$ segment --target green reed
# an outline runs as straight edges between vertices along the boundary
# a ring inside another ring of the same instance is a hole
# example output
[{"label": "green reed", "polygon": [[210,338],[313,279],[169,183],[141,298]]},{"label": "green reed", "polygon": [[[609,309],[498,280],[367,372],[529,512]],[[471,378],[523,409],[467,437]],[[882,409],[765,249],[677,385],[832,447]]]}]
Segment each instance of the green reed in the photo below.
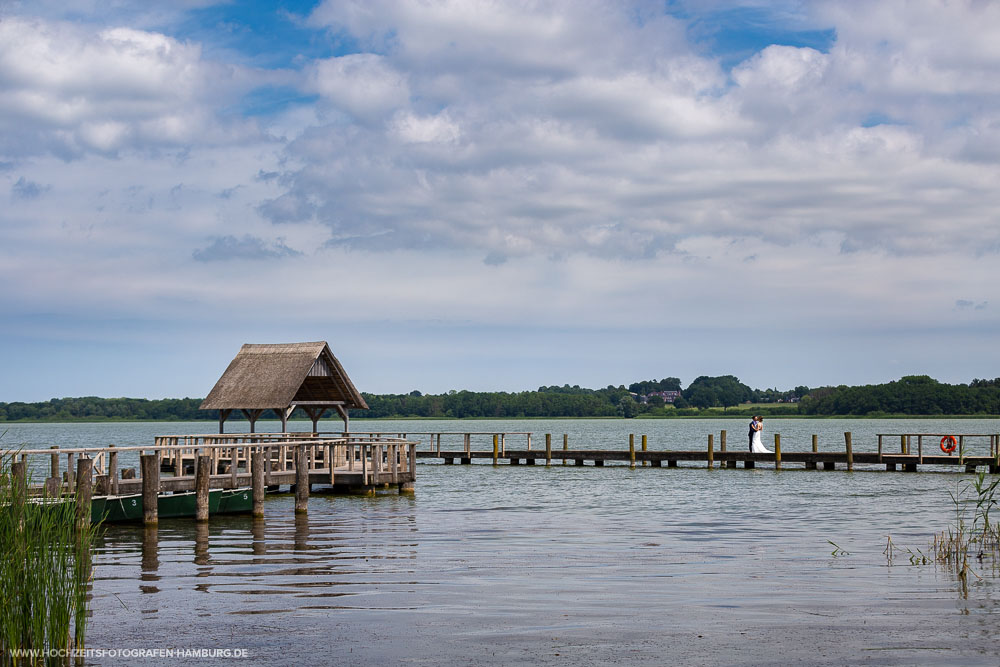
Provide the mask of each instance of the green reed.
[{"label": "green reed", "polygon": [[32,498],[23,486],[14,482],[11,469],[12,458],[0,461],[0,666],[68,664],[68,659],[56,657],[14,657],[12,650],[50,650],[84,648],[92,567],[91,554],[96,528],[86,521],[79,527],[76,521],[76,508],[73,496],[60,494],[51,498]]},{"label": "green reed", "polygon": [[969,563],[984,567],[989,566],[995,571],[1000,563],[1000,522],[993,521],[1000,499],[1000,477],[990,476],[981,471],[972,479],[963,481],[958,493],[950,493],[955,509],[955,523],[935,536],[932,547],[934,558],[939,564],[953,567],[962,585],[963,593],[967,595],[970,575],[981,579]]}]

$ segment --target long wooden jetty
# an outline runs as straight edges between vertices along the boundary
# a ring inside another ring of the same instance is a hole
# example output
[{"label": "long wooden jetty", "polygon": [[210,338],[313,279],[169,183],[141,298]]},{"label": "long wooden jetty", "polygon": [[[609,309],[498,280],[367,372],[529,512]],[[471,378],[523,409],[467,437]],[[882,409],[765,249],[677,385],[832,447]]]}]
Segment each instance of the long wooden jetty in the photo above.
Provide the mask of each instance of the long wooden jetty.
[{"label": "long wooden jetty", "polygon": [[[264,495],[286,486],[295,492],[295,512],[306,512],[311,488],[315,485],[336,491],[365,492],[395,486],[401,493],[412,492],[416,478],[416,442],[388,436],[346,435],[331,437],[288,434],[245,434],[158,436],[153,446],[65,448],[3,450],[0,455],[11,462],[11,476],[32,495],[54,497],[75,497],[88,503],[93,496],[143,495],[144,521],[157,522],[157,499],[165,493],[198,492],[199,518],[207,518],[209,489],[252,488],[254,515],[261,515]],[[125,457],[138,458],[139,470],[121,467]],[[28,484],[40,470],[48,470],[43,483]]]},{"label": "long wooden jetty", "polygon": [[[778,469],[792,465],[810,469],[834,470],[839,468],[852,471],[856,465],[913,472],[920,466],[937,466],[970,472],[984,466],[992,474],[1000,474],[1000,434],[961,434],[915,433],[877,434],[873,449],[855,448],[852,432],[845,432],[843,448],[819,450],[817,435],[812,436],[811,451],[782,451],[780,434],[774,434],[774,453],[750,453],[740,437],[741,446],[731,449],[727,447],[727,431],[708,434],[703,448],[688,450],[651,450],[646,434],[642,435],[638,449],[635,434],[630,435],[627,446],[620,449],[569,449],[568,435],[562,434],[562,449],[553,449],[551,434],[545,434],[545,449],[532,449],[531,433],[468,433],[398,434],[398,438],[430,435],[429,446],[416,450],[417,459],[438,459],[447,464],[471,464],[473,459],[491,460],[494,464],[527,465],[562,463],[582,466],[588,463],[599,467],[609,463],[662,467],[677,467],[680,461],[709,467],[754,468],[762,464],[769,464]],[[492,436],[492,449],[473,449],[473,436]],[[441,448],[442,435],[451,439],[462,438],[461,449]],[[506,443],[509,437],[525,437],[526,448],[507,448]],[[941,439],[954,438],[954,451],[948,454],[940,449]]]}]

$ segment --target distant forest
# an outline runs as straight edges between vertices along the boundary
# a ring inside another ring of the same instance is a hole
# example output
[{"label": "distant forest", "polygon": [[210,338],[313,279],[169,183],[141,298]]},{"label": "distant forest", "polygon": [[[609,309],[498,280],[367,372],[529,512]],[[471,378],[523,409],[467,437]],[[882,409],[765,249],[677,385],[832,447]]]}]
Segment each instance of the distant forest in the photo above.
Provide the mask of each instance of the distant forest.
[{"label": "distant forest", "polygon": [[[840,416],[976,416],[1000,416],[1000,378],[954,385],[941,383],[928,376],[908,376],[886,384],[810,388],[803,385],[787,391],[753,389],[731,375],[714,377],[700,376],[682,390],[680,379],[671,377],[591,390],[577,386],[542,386],[535,391],[513,392],[450,391],[443,394],[363,394],[371,409],[351,411],[352,418],[440,418],[655,417],[765,414],[769,415]],[[200,398],[149,400],[145,399],[84,397],[55,399],[34,403],[0,403],[0,422],[27,421],[81,421],[130,420],[175,421],[218,420],[217,411],[199,411]],[[671,396],[670,392],[681,392],[670,403],[660,393]],[[305,419],[304,414],[295,413],[292,419]],[[277,418],[274,414],[264,413],[263,419]]]}]

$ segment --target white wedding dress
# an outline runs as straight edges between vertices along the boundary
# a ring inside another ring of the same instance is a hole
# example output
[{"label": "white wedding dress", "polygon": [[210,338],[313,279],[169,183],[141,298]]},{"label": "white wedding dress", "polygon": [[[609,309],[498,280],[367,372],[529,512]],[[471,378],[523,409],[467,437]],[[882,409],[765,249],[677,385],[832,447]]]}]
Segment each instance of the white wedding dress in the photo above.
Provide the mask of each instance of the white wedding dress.
[{"label": "white wedding dress", "polygon": [[761,430],[756,430],[753,434],[751,450],[751,453],[773,453],[772,451],[767,449],[762,443],[761,436]]}]

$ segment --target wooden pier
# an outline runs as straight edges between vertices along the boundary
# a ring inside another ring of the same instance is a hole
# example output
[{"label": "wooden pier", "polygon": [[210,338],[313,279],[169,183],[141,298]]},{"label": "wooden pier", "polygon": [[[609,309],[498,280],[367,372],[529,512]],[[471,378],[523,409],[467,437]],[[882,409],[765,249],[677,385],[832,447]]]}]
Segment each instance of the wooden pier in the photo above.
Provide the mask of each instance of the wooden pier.
[{"label": "wooden pier", "polygon": [[[93,496],[121,496],[142,493],[146,523],[157,522],[156,499],[164,494],[196,491],[199,495],[199,518],[208,518],[200,512],[210,489],[252,488],[255,515],[261,514],[264,495],[285,486],[295,490],[295,511],[305,513],[312,486],[326,487],[332,491],[370,493],[380,488],[396,487],[401,493],[413,492],[416,475],[416,443],[401,438],[350,435],[330,437],[296,434],[217,434],[156,437],[154,446],[2,450],[1,455],[12,462],[12,475],[26,486],[35,471],[48,470],[44,482],[29,486],[29,494],[50,497],[69,496],[88,500]],[[121,462],[125,458],[138,459],[139,475],[135,468],[123,468]]]},{"label": "wooden pier", "polygon": [[[531,449],[531,433],[459,433],[409,434],[409,436],[432,435],[429,446],[416,452],[417,459],[436,459],[448,464],[471,464],[473,459],[485,459],[497,464],[521,465],[552,464],[583,466],[589,464],[600,467],[607,463],[659,467],[677,467],[680,462],[698,464],[702,467],[753,468],[765,464],[781,469],[792,466],[815,470],[854,469],[856,465],[891,471],[917,472],[919,466],[939,466],[972,473],[982,466],[992,474],[1000,474],[1000,434],[940,434],[924,433],[878,434],[870,449],[860,449],[855,446],[852,433],[845,432],[843,448],[820,451],[817,436],[812,436],[811,451],[782,451],[780,434],[774,434],[774,453],[752,453],[747,450],[744,437],[739,439],[741,446],[735,449],[727,448],[727,431],[721,431],[716,442],[716,434],[708,434],[703,448],[687,450],[652,450],[645,434],[637,450],[635,433],[621,449],[569,449],[567,435],[563,435],[561,449],[553,449],[551,434],[545,434],[545,449]],[[492,449],[472,449],[472,436],[492,435]],[[506,448],[507,436],[526,436],[526,448]],[[462,449],[441,448],[441,437],[462,438]],[[940,439],[954,437],[955,451],[947,454],[939,449]]]}]

